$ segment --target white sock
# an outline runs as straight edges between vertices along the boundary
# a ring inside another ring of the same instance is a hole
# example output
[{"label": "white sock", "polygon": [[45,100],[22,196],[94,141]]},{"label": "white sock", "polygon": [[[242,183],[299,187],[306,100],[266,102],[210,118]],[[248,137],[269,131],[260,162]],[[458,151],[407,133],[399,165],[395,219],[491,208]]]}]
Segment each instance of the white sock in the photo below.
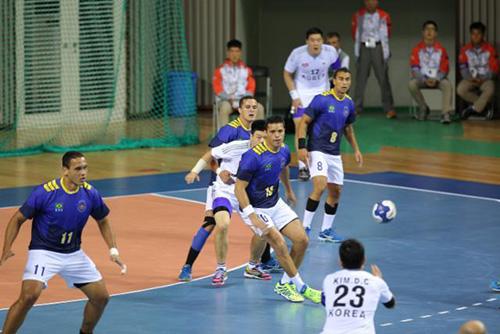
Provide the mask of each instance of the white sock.
[{"label": "white sock", "polygon": [[304,213],[303,224],[304,228],[310,228],[311,226],[312,221],[315,213],[315,211],[311,211],[305,210]]},{"label": "white sock", "polygon": [[290,283],[291,279],[290,278],[286,273],[287,272],[284,272],[280,282],[282,284]]},{"label": "white sock", "polygon": [[334,220],[336,215],[330,215],[325,213],[323,219],[321,230],[322,231],[323,231],[332,227]]},{"label": "white sock", "polygon": [[300,276],[300,274],[298,273],[293,277],[292,276],[291,281],[295,284],[297,292],[301,292],[305,284]]},{"label": "white sock", "polygon": [[299,169],[303,169],[307,167],[306,166],[305,163],[300,160],[299,159],[298,164]]},{"label": "white sock", "polygon": [[227,268],[225,263],[218,263],[216,269],[216,270],[223,269],[225,271],[227,271]]},{"label": "white sock", "polygon": [[248,263],[249,268],[251,269],[255,269],[257,267],[258,263],[251,261]]}]

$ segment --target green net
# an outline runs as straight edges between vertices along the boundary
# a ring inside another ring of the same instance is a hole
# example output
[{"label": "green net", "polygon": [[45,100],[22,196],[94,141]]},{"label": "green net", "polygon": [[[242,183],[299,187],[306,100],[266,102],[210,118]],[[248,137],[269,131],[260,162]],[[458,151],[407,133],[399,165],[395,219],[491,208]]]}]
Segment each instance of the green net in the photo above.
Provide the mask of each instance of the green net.
[{"label": "green net", "polygon": [[147,147],[168,147],[198,143],[195,94],[196,77],[191,68],[185,39],[182,0],[1,0],[0,8],[0,157],[36,153],[46,151],[56,152],[77,149],[82,151],[120,149]]}]

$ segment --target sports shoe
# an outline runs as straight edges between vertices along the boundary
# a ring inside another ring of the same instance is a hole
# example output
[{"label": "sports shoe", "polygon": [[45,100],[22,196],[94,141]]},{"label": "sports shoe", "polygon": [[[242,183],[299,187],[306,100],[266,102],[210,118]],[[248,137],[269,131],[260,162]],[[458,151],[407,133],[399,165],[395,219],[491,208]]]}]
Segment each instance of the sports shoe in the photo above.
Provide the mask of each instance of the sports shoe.
[{"label": "sports shoe", "polygon": [[271,257],[268,261],[261,263],[260,268],[262,270],[268,273],[276,273],[283,272],[283,269],[277,260],[273,257]]},{"label": "sports shoe", "polygon": [[299,168],[298,176],[299,180],[306,181],[310,179],[310,173],[308,169],[306,168],[301,168],[300,170]]},{"label": "sports shoe", "polygon": [[305,231],[308,237],[310,236],[311,228],[312,227],[305,227]]},{"label": "sports shoe", "polygon": [[302,302],[305,300],[303,296],[296,291],[295,286],[289,283],[282,284],[279,282],[277,282],[274,289],[275,293],[282,296],[286,299],[292,302]]},{"label": "sports shoe", "polygon": [[490,287],[493,291],[500,292],[500,280],[496,280],[498,281],[492,281],[490,285]]},{"label": "sports shoe", "polygon": [[447,111],[446,113],[442,114],[440,122],[443,124],[450,124],[451,122],[450,115]]},{"label": "sports shoe", "polygon": [[461,111],[461,116],[462,120],[466,120],[467,119],[472,115],[476,113],[474,108],[472,107],[474,106],[470,106]]},{"label": "sports shoe", "polygon": [[247,265],[244,272],[244,277],[253,279],[264,280],[271,280],[272,276],[268,273],[263,270],[262,269],[260,265],[257,266],[251,269],[249,265]]},{"label": "sports shoe", "polygon": [[427,107],[424,109],[419,111],[417,118],[417,120],[423,121],[427,120],[428,117],[430,113],[430,111],[429,107]]},{"label": "sports shoe", "polygon": [[213,277],[212,280],[212,285],[217,286],[223,286],[228,277],[227,276],[227,271],[221,268],[218,268],[215,272]]},{"label": "sports shoe", "polygon": [[188,282],[192,280],[192,269],[191,265],[187,264],[185,264],[182,268],[180,273],[178,277],[179,281],[183,281]]},{"label": "sports shoe", "polygon": [[390,119],[394,119],[397,118],[397,114],[396,111],[392,110],[388,111],[386,114],[386,118]]},{"label": "sports shoe", "polygon": [[330,228],[320,232],[318,238],[319,240],[329,242],[334,242],[338,243],[343,241],[344,239],[343,237],[336,233],[334,229]]},{"label": "sports shoe", "polygon": [[491,105],[487,107],[486,114],[485,118],[488,120],[489,120],[493,119],[494,115],[494,109],[492,105]]},{"label": "sports shoe", "polygon": [[301,292],[302,296],[317,304],[321,303],[321,294],[322,294],[320,290],[318,290],[311,288],[306,285],[304,285]]}]

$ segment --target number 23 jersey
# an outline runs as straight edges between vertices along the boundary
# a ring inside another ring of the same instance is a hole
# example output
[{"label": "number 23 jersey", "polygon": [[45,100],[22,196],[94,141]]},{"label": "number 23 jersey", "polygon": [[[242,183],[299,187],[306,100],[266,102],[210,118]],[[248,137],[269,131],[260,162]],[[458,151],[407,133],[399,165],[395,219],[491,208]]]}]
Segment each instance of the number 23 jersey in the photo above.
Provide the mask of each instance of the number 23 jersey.
[{"label": "number 23 jersey", "polygon": [[82,231],[90,215],[98,221],[106,217],[109,213],[109,209],[96,189],[86,182],[75,191],[68,191],[62,184],[62,179],[57,179],[36,187],[26,201],[19,210],[26,219],[33,219],[32,226],[32,235],[29,249],[39,249],[62,253],[71,253],[80,249]]}]

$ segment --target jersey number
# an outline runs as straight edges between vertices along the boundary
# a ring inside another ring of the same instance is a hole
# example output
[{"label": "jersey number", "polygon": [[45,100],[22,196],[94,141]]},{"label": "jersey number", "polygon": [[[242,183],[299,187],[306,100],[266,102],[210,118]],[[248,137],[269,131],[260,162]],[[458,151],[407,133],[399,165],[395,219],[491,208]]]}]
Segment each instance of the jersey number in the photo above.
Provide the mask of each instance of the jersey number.
[{"label": "jersey number", "polygon": [[71,242],[72,237],[73,233],[73,232],[68,233],[66,232],[62,234],[61,241],[60,243],[63,244],[70,244]]},{"label": "jersey number", "polygon": [[335,131],[334,130],[331,134],[330,141],[330,143],[335,143],[337,139],[338,135],[339,134]]},{"label": "jersey number", "polygon": [[274,186],[270,186],[266,188],[265,187],[266,197],[271,197],[273,194],[274,190]]},{"label": "jersey number", "polygon": [[[43,276],[44,275],[45,267],[46,266],[42,266],[41,269],[40,277],[41,276]],[[35,265],[35,267],[34,274],[37,275],[39,267],[39,265]]]},{"label": "jersey number", "polygon": [[[350,306],[357,308],[361,307],[363,304],[364,300],[363,298],[366,291],[364,287],[358,285],[353,287],[352,290],[355,294],[356,298],[349,300],[349,302]],[[335,291],[335,295],[340,294],[335,300],[333,304],[334,307],[344,307],[346,306],[346,302],[342,302],[342,299],[348,294],[349,290],[349,288],[345,285],[338,285]]]}]

